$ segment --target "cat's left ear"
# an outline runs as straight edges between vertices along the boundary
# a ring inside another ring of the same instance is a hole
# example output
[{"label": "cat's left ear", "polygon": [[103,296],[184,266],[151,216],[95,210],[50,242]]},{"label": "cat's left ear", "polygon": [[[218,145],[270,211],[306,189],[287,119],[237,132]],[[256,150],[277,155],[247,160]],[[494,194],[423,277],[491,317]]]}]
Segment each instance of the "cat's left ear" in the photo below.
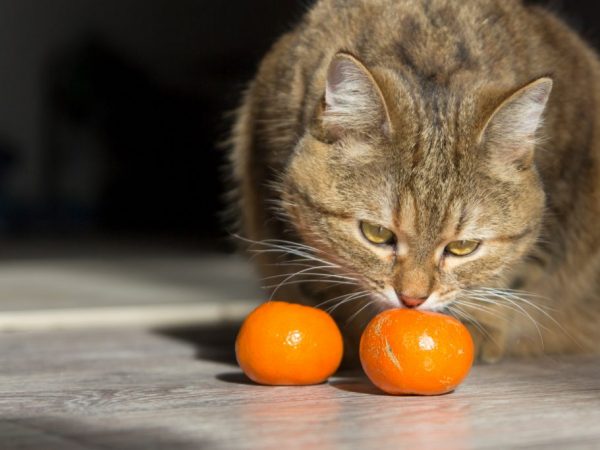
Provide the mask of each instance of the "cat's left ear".
[{"label": "cat's left ear", "polygon": [[383,94],[375,79],[366,67],[354,57],[346,53],[339,53],[334,56],[329,66],[327,74],[324,99],[325,103],[322,115],[323,125],[332,137],[337,138],[348,132],[378,132],[387,135],[391,134],[391,125],[388,111]]},{"label": "cat's left ear", "polygon": [[490,116],[481,133],[479,139],[489,150],[494,160],[505,165],[512,165],[522,169],[531,166],[536,142],[536,134],[542,123],[543,114],[551,92],[553,83],[550,78],[544,77],[536,80],[519,89],[502,102]]}]

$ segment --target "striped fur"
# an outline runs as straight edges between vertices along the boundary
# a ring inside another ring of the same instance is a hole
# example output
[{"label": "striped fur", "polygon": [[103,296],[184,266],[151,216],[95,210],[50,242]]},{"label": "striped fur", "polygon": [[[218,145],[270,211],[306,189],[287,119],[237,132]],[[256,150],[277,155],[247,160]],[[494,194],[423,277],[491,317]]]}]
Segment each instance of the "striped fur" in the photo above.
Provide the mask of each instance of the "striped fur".
[{"label": "striped fur", "polygon": [[[600,134],[600,67],[596,54],[571,30],[549,11],[512,0],[319,0],[296,27],[280,39],[264,59],[239,108],[232,136],[231,162],[241,237],[256,254],[261,273],[275,282],[270,289],[277,297],[330,307],[354,343],[367,319],[383,308],[398,305],[398,292],[429,296],[423,308],[446,309],[481,328],[480,351],[483,358],[493,361],[505,353],[522,355],[550,352],[600,351],[600,329]],[[374,222],[395,231],[398,249],[370,245],[359,232],[359,220]],[[444,244],[456,239],[480,239],[483,245],[469,257],[454,258],[443,255]]]}]

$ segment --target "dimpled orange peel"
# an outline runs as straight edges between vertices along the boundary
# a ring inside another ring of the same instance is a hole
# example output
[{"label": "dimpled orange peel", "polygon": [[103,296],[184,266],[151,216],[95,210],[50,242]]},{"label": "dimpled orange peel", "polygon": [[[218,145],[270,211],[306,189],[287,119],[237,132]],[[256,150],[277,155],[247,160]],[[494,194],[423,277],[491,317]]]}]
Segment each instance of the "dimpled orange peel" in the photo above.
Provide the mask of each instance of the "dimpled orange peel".
[{"label": "dimpled orange peel", "polygon": [[362,335],[360,345],[360,360],[366,374],[377,387],[389,394],[406,394],[435,395],[447,393],[455,389],[467,375],[472,365],[474,357],[474,346],[471,335],[461,322],[447,315],[411,309],[390,309],[379,314],[368,324]]},{"label": "dimpled orange peel", "polygon": [[238,364],[249,378],[257,383],[269,385],[309,385],[323,382],[336,371],[340,364],[343,352],[343,342],[341,334],[334,320],[325,312],[316,308],[279,301],[269,301],[258,307],[247,316],[237,336],[235,347]]}]

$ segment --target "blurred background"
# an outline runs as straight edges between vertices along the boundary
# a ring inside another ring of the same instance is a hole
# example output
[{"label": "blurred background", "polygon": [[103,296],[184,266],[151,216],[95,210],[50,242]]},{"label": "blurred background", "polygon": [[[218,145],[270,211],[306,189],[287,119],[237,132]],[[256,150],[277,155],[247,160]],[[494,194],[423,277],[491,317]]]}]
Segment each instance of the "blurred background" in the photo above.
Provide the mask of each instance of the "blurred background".
[{"label": "blurred background", "polygon": [[[225,114],[236,106],[240,91],[253,74],[260,59],[278,35],[291,27],[311,3],[307,0],[250,1],[164,0],[57,0],[42,2],[35,0],[1,0],[0,5],[0,234],[6,238],[88,235],[166,236],[179,239],[193,239],[211,246],[225,235],[219,219],[223,189],[221,169],[224,163],[224,152],[215,145],[225,137],[230,123]],[[598,2],[580,1],[551,2],[562,10],[591,42],[598,44]]]},{"label": "blurred background", "polygon": [[0,5],[0,232],[6,238],[87,235],[145,235],[200,240],[209,245],[225,235],[218,218],[222,205],[224,152],[215,145],[226,136],[229,122],[224,115],[237,105],[238,95],[271,43],[299,17],[304,7],[299,1],[284,1],[126,0],[54,0],[48,3],[34,0],[1,0]]},{"label": "blurred background", "polygon": [[[47,273],[64,261],[81,270],[87,260],[90,273],[99,274],[97,262],[109,254],[104,270],[117,274],[130,273],[133,267],[151,281],[159,280],[158,273],[173,286],[227,284],[227,280],[215,281],[214,272],[227,273],[230,267],[161,259],[153,271],[148,265],[151,255],[164,254],[198,258],[205,253],[232,251],[221,220],[225,152],[216,144],[226,137],[230,122],[226,114],[236,106],[242,89],[275,38],[294,25],[312,2],[308,0],[255,0],[251,1],[165,0],[0,0],[0,257],[3,261],[0,270],[0,305],[17,309],[34,297],[42,300],[43,294],[32,295],[32,288],[47,290],[59,277]],[[600,43],[597,0],[551,2],[594,46]],[[35,265],[44,260],[47,265],[25,275],[15,269],[15,262],[26,259]],[[89,296],[90,280],[73,297],[73,304]],[[244,295],[246,278],[237,275],[240,297]],[[60,303],[66,297],[59,289],[54,297]],[[127,271],[117,262],[130,257]],[[98,287],[115,282],[97,279]],[[121,302],[114,290],[112,302]]]}]

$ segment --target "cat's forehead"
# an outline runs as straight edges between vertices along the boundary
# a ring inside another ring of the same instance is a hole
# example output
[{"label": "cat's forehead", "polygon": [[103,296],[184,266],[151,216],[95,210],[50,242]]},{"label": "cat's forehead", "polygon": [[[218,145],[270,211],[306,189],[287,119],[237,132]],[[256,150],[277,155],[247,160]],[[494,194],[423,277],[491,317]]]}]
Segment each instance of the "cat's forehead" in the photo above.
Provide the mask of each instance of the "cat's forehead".
[{"label": "cat's forehead", "polygon": [[459,164],[461,155],[465,149],[473,144],[473,130],[480,119],[474,111],[474,101],[468,97],[459,98],[455,93],[442,90],[420,90],[416,89],[416,93],[412,97],[410,106],[402,108],[395,119],[394,134],[390,137],[392,145],[390,149],[394,151],[402,151],[409,154],[414,165],[421,165],[426,167],[443,169],[448,164]]},{"label": "cat's forehead", "polygon": [[415,236],[429,233],[433,236],[437,236],[448,228],[454,226],[461,215],[462,210],[467,202],[469,195],[457,178],[451,175],[443,180],[428,176],[416,174],[416,175],[398,185],[398,189],[394,206],[395,215],[398,227],[408,234]]},{"label": "cat's forehead", "polygon": [[378,208],[383,204],[388,205],[405,204],[418,205],[420,214],[439,215],[439,206],[450,203],[463,192],[468,192],[474,184],[468,181],[474,177],[472,164],[462,151],[454,149],[454,139],[443,135],[443,130],[427,131],[427,136],[407,138],[397,143],[392,143],[362,142],[358,140],[348,141],[334,153],[334,158],[330,159],[329,174],[335,179],[338,186],[353,199],[361,198],[366,204]]}]

